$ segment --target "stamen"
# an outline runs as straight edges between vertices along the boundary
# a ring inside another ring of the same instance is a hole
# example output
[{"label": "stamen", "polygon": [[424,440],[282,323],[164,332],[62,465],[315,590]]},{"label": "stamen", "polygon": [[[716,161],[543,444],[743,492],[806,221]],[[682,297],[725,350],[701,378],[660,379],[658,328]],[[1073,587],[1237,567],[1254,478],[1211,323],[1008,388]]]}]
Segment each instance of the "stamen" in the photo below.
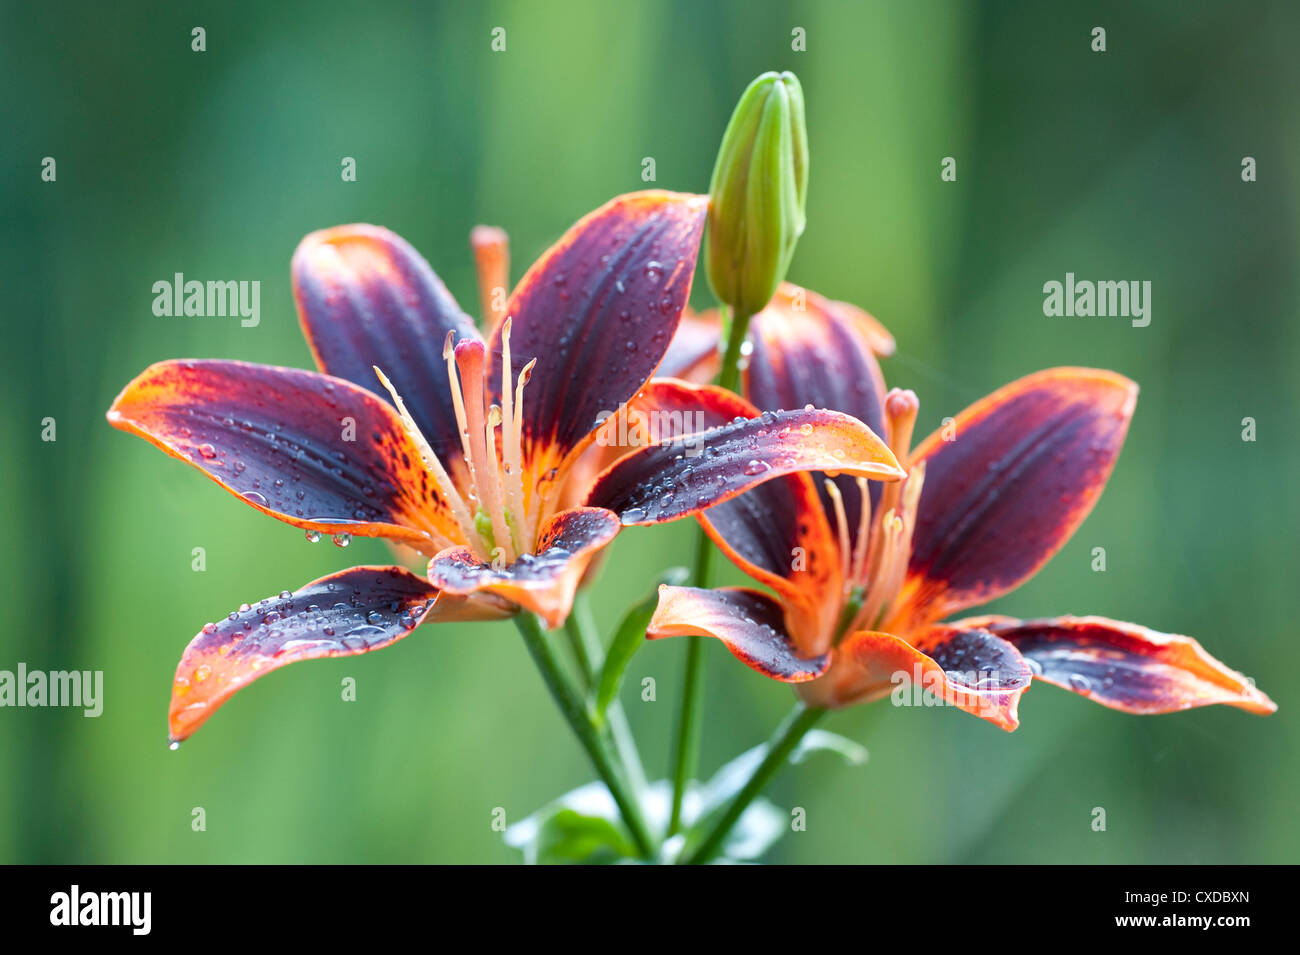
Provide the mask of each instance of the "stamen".
[{"label": "stamen", "polygon": [[531,541],[535,540],[537,520],[543,501],[525,502],[522,481],[523,472],[522,451],[523,420],[522,416],[524,388],[531,378],[537,359],[533,358],[527,363],[519,374],[515,390],[513,412],[513,421],[510,427],[512,445],[511,456],[507,460],[508,467],[519,482],[519,497],[524,516],[521,520],[526,540]]},{"label": "stamen", "polygon": [[448,367],[449,382],[454,411],[462,444],[463,453],[467,464],[472,468],[472,459],[468,425],[465,406],[455,358],[454,339],[454,331],[448,331],[444,343],[443,355]]},{"label": "stamen", "polygon": [[886,540],[884,562],[872,584],[869,607],[863,607],[872,615],[864,615],[863,620],[878,629],[888,629],[895,622],[889,615],[905,582],[910,561],[918,508],[925,477],[925,461],[916,463],[905,480],[901,514],[893,518],[898,525],[897,531]]},{"label": "stamen", "polygon": [[516,557],[511,534],[505,518],[494,441],[491,455],[487,446],[488,425],[485,413],[485,348],[481,341],[468,340],[458,343],[453,352],[454,363],[459,370],[459,387],[463,389],[462,402],[466,426],[465,440],[472,480],[479,504],[490,520],[495,544],[503,550],[507,562],[513,562]]},{"label": "stamen", "polygon": [[867,478],[857,476],[856,481],[861,502],[858,528],[849,580],[853,586],[860,586],[865,582],[866,570],[867,547],[870,536],[872,509]]},{"label": "stamen", "polygon": [[501,228],[487,226],[476,226],[471,232],[470,241],[475,261],[483,319],[486,327],[494,327],[504,318],[509,268],[509,255],[507,234]]},{"label": "stamen", "polygon": [[[510,341],[512,322],[511,317],[506,317],[501,327],[502,354],[501,413],[503,424],[501,438],[501,459],[504,472],[503,479],[507,505],[514,519],[514,529],[522,530],[526,540],[532,541],[527,524],[522,478],[521,461],[522,430],[517,420]],[[517,403],[521,414],[522,410],[522,385]],[[515,548],[520,549],[518,539]]]},{"label": "stamen", "polygon": [[873,567],[873,578],[864,601],[847,632],[851,632],[874,625],[885,606],[898,555],[898,540],[904,529],[903,520],[890,509],[882,517],[879,528],[882,545],[880,549],[881,558]]},{"label": "stamen", "polygon": [[475,533],[473,520],[465,503],[448,474],[407,410],[403,400],[385,374],[376,366],[372,366],[379,379],[392,398],[407,433],[416,445],[423,463],[433,479],[440,494],[448,503],[455,519],[472,548],[479,536]]},{"label": "stamen", "polygon": [[835,513],[838,536],[842,571],[846,593],[850,588],[849,576],[850,566],[850,548],[847,517],[841,493],[833,480],[828,478],[823,480],[825,489],[832,501]]}]

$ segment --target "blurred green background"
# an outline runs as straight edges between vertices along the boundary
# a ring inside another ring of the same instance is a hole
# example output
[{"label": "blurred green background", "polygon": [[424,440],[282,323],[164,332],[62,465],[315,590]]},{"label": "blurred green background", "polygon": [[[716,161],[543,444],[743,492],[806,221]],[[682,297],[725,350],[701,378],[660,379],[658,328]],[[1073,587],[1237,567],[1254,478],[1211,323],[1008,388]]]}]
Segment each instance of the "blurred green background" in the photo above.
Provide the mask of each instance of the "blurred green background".
[{"label": "blurred green background", "polygon": [[[477,303],[466,236],[475,223],[501,224],[512,233],[515,276],[577,217],[618,193],[642,188],[642,157],[655,157],[658,187],[703,192],[723,125],[743,85],[764,69],[794,69],[805,85],[812,152],[809,223],[790,277],[873,310],[899,337],[885,376],[920,393],[924,430],[1011,378],[1055,363],[1114,367],[1142,384],[1137,416],[1108,493],[1078,535],[1034,581],[996,606],[1021,616],[1094,612],[1198,636],[1210,651],[1258,680],[1282,708],[1265,720],[1226,707],[1145,719],[1116,714],[1048,686],[1027,694],[1013,735],[951,709],[856,708],[825,724],[869,746],[870,763],[850,770],[823,756],[784,773],[770,793],[779,804],[807,809],[808,831],[788,836],[770,856],[782,862],[1296,862],[1300,695],[1286,682],[1300,667],[1295,620],[1300,333],[1297,329],[1299,9],[1294,4],[1117,2],[1108,4],[779,2],[313,3],[16,4],[0,7],[0,254],[6,343],[0,354],[2,668],[102,668],[106,711],[0,709],[0,862],[508,862],[517,858],[489,825],[496,806],[514,821],[591,776],[510,625],[427,627],[383,653],[287,668],[243,692],[176,753],[164,742],[168,689],[181,649],[202,624],[237,606],[355,563],[387,562],[384,544],[359,539],[345,553],[246,508],[195,472],[104,422],[114,394],[149,362],[172,357],[226,357],[310,367],[290,298],[288,258],[305,232],[346,221],[380,222],[413,241],[469,310]],[[707,771],[767,735],[791,697],[710,644],[703,763]],[[666,768],[684,645],[666,640],[635,657],[625,702],[651,768]],[[609,626],[659,567],[684,561],[692,526],[624,533],[594,593],[598,619]],[[262,323],[154,317],[151,284],[180,271],[192,277],[261,280]],[[1041,286],[1070,270],[1080,277],[1152,281],[1152,323],[1043,317]],[[632,690],[643,676],[657,678],[658,701],[644,704]],[[1108,572],[1090,572],[1092,547],[1108,549]],[[357,678],[358,702],[340,702],[342,677]],[[357,158],[358,182],[340,181],[343,156]],[[207,28],[207,52],[191,52],[191,27]],[[1242,157],[1258,159],[1258,182],[1241,181]],[[942,157],[957,158],[958,181],[940,181]],[[42,157],[56,157],[57,182],[40,181]],[[207,548],[207,572],[191,571],[192,547]],[[490,51],[494,26],[507,28],[507,52]],[[1107,52],[1089,49],[1095,25],[1107,28]],[[44,417],[57,419],[57,442],[39,440]],[[207,810],[207,832],[190,830],[194,806]],[[1257,419],[1258,441],[1240,440],[1245,416]],[[792,28],[806,29],[807,52],[791,51]],[[1096,806],[1107,809],[1107,832],[1089,828]]]}]

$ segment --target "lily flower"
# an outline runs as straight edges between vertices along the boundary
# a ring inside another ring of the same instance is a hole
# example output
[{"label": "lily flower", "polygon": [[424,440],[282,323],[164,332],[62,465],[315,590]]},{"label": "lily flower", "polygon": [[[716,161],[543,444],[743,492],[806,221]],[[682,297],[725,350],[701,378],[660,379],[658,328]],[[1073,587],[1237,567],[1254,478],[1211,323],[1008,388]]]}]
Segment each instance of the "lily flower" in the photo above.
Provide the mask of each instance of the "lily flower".
[{"label": "lily flower", "polygon": [[[429,558],[426,578],[397,566],[356,566],[240,609],[204,627],[184,651],[175,678],[168,725],[173,742],[189,736],[234,692],[266,673],[298,660],[362,653],[390,645],[424,622],[480,620],[533,611],[553,629],[566,619],[584,569],[625,525],[679,519],[781,474],[845,462],[847,471],[892,480],[903,474],[888,448],[863,424],[836,412],[793,412],[777,416],[779,427],[745,419],[692,440],[707,452],[697,461],[678,444],[639,448],[612,468],[595,494],[591,472],[577,466],[604,416],[636,394],[653,375],[671,339],[690,291],[708,197],[652,191],[618,197],[578,222],[530,268],[503,306],[508,256],[503,232],[479,228],[472,237],[489,335],[484,339],[422,257],[394,232],[368,225],[341,226],[308,235],[293,257],[293,285],[299,316],[319,372],[213,359],[164,361],[144,370],[114,401],[107,420],[197,468],[248,505],[305,531],[310,541],[329,533],[340,546],[358,534],[412,547]],[[761,460],[771,473],[748,474],[748,460]]]},{"label": "lily flower", "polygon": [[1081,368],[1055,368],[1029,375],[986,396],[911,449],[919,402],[911,391],[887,390],[872,348],[881,337],[844,306],[808,292],[800,309],[789,287],[751,322],[752,348],[743,387],[749,400],[683,382],[654,382],[660,403],[719,409],[719,415],[753,415],[756,407],[799,407],[808,403],[847,412],[887,437],[895,456],[909,470],[906,480],[884,486],[844,475],[816,480],[804,473],[772,481],[698,516],[706,531],[738,567],[776,594],[746,588],[701,589],[664,586],[646,637],[716,636],[744,663],[774,679],[793,684],[807,704],[826,708],[869,702],[909,686],[1014,731],[1020,695],[1036,680],[1054,684],[1114,709],[1145,715],[1222,702],[1264,715],[1276,705],[1247,678],[1223,665],[1189,637],[1095,616],[1021,620],[1001,615],[942,620],[1010,592],[1034,574],[1063,546],[1094,506],[1116,462],[1135,408],[1138,386],[1118,373]]}]

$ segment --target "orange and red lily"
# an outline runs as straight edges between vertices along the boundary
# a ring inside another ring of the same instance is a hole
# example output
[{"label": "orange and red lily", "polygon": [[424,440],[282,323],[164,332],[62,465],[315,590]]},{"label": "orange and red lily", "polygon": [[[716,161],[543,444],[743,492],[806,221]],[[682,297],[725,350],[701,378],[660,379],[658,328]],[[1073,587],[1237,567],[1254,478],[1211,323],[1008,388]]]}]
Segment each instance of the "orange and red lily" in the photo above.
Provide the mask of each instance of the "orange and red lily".
[{"label": "orange and red lily", "polygon": [[197,468],[248,504],[317,538],[322,534],[374,536],[413,548],[430,558],[425,579],[399,566],[354,567],[239,609],[203,629],[186,648],[176,672],[169,721],[172,740],[188,737],[234,692],[265,673],[299,660],[361,653],[392,644],[423,622],[490,619],[529,610],[555,628],[567,617],[584,570],[624,526],[683,518],[783,474],[837,466],[861,476],[894,481],[903,474],[892,454],[867,426],[840,412],[808,410],[731,423],[711,432],[698,461],[677,441],[637,449],[597,481],[578,463],[594,439],[600,419],[639,392],[663,359],[689,295],[708,197],[653,191],[618,197],[581,220],[531,267],[502,308],[508,266],[504,233],[481,229],[472,234],[485,313],[491,322],[486,341],[418,252],[396,234],[370,225],[343,226],[308,235],[293,257],[294,299],[319,372],[230,361],[168,360],[148,368],[115,399],[107,419]]},{"label": "orange and red lily", "polygon": [[886,389],[875,357],[891,340],[858,310],[785,285],[771,305],[753,318],[744,398],[685,382],[655,381],[641,400],[710,409],[718,417],[753,416],[757,407],[825,407],[847,412],[885,436],[908,472],[906,480],[884,486],[842,474],[816,483],[808,473],[782,477],[698,515],[707,532],[735,564],[778,596],[746,588],[701,589],[664,586],[647,637],[706,635],[721,639],[740,660],[771,678],[791,683],[810,706],[834,707],[881,698],[904,682],[921,684],[940,699],[1012,731],[1018,726],[1018,700],[1034,679],[1057,685],[1116,709],[1145,715],[1222,702],[1265,715],[1277,708],[1249,679],[1221,664],[1193,639],[1096,616],[1025,620],[992,615],[939,622],[954,614],[1008,593],[1029,578],[1059,550],[1091,511],[1113,469],[1135,408],[1138,386],[1115,372],[1060,367],[1029,375],[983,398],[911,450],[918,403],[913,392]]}]

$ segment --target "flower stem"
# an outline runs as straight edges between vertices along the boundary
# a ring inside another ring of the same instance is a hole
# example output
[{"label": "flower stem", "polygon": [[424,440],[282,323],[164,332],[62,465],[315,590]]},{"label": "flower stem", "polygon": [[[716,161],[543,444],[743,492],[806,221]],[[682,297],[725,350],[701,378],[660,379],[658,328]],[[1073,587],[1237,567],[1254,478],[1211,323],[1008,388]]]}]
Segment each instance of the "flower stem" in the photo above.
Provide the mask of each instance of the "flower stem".
[{"label": "flower stem", "polygon": [[[682,695],[674,749],[673,770],[673,795],[667,835],[674,835],[680,827],[682,808],[686,786],[696,773],[702,730],[700,719],[700,703],[703,689],[705,640],[693,637],[687,641],[687,653],[682,685]],[[697,537],[692,584],[697,587],[708,587],[714,550],[712,542],[701,528]]]},{"label": "flower stem", "polygon": [[740,359],[742,348],[752,316],[733,312],[728,327],[728,335],[718,379],[718,383],[721,387],[739,393]]},{"label": "flower stem", "polygon": [[724,839],[749,805],[786,763],[790,754],[804,736],[826,712],[824,708],[810,707],[800,701],[793,708],[771,736],[768,743],[767,752],[762,761],[702,840],[680,861],[684,864],[701,864],[709,861],[716,854]]},{"label": "flower stem", "polygon": [[[673,763],[673,797],[667,834],[672,835],[680,829],[682,807],[687,784],[697,770],[702,731],[700,719],[700,699],[703,693],[705,644],[703,640],[691,639],[688,643]],[[718,384],[733,391],[738,390],[740,375],[739,362],[751,315],[729,311],[724,304],[726,339]],[[709,588],[714,547],[701,527],[697,532],[694,570],[691,585],[698,588]]]},{"label": "flower stem", "polygon": [[536,617],[528,612],[515,614],[514,621],[552,696],[617,804],[624,822],[639,853],[647,859],[653,855],[656,844],[641,809],[603,736],[596,730],[590,718],[582,695],[572,684],[560,666]]},{"label": "flower stem", "polygon": [[[586,591],[579,591],[575,597],[573,608],[565,623],[565,628],[584,675],[588,691],[593,686],[604,663],[605,649],[599,637]],[[622,765],[636,793],[640,793],[648,784],[638,749],[624,710],[620,702],[615,698],[606,709],[606,724]]]}]

